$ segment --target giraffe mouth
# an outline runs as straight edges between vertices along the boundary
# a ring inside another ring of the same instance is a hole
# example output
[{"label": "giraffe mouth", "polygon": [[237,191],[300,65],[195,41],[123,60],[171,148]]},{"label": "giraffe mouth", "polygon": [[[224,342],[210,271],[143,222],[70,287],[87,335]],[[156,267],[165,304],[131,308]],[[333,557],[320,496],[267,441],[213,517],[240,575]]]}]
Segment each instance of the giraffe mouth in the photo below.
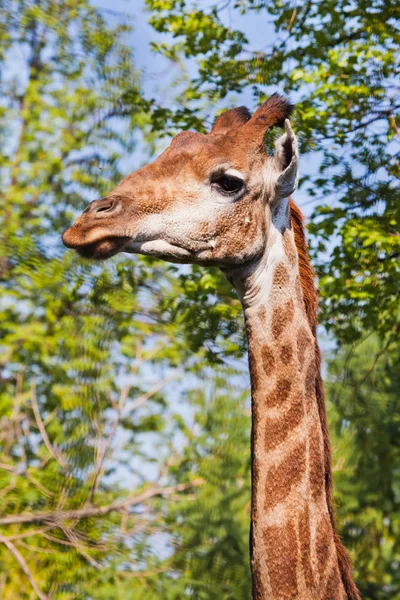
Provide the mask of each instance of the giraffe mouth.
[{"label": "giraffe mouth", "polygon": [[88,232],[84,233],[81,229],[75,225],[66,230],[62,236],[62,241],[66,247],[76,250],[79,255],[84,258],[96,260],[104,260],[109,258],[122,251],[130,238],[125,236],[109,235],[102,234],[94,236]]},{"label": "giraffe mouth", "polygon": [[96,260],[105,260],[115,255],[123,250],[128,238],[110,237],[98,241],[80,246],[74,248],[82,258]]},{"label": "giraffe mouth", "polygon": [[180,245],[176,239],[164,239],[157,238],[138,241],[132,239],[128,240],[124,246],[123,251],[129,253],[155,257],[164,260],[181,264],[187,264],[200,263],[202,257],[204,260],[204,264],[209,264],[210,245],[207,242],[191,240],[190,245]]}]

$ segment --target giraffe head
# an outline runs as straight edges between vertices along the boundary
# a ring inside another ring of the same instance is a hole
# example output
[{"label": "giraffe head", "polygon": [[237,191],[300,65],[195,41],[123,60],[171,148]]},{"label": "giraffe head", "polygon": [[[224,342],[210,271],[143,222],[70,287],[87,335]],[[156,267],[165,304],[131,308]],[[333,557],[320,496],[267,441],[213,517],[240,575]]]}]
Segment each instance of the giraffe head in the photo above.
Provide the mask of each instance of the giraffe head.
[{"label": "giraffe head", "polygon": [[[264,248],[273,211],[278,211],[282,200],[290,195],[298,184],[298,155],[297,142],[288,119],[293,105],[285,98],[274,93],[252,116],[245,107],[228,110],[217,118],[209,135],[185,131],[176,136],[166,151],[153,162],[122,180],[113,191],[104,198],[92,202],[73,225],[63,235],[63,244],[77,250],[83,257],[105,259],[121,251],[150,255],[174,262],[213,265],[224,267],[245,263],[261,254]],[[275,143],[275,152],[273,156],[267,154],[264,143],[265,132],[275,125],[284,125],[285,132]]]}]

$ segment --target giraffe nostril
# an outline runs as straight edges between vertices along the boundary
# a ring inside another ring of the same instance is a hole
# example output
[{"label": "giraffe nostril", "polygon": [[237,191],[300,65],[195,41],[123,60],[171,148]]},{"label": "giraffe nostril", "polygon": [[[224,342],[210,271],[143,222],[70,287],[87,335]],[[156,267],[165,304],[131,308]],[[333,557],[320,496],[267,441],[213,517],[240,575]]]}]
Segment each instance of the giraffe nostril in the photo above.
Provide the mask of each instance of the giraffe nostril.
[{"label": "giraffe nostril", "polygon": [[88,213],[88,214],[101,217],[106,214],[113,212],[118,206],[118,201],[114,198],[104,198],[102,199],[96,200],[90,203],[85,210],[84,213]]},{"label": "giraffe nostril", "polygon": [[103,212],[110,211],[114,208],[114,204],[116,204],[112,201],[108,201],[107,203],[103,204],[96,208],[95,212],[98,213]]}]

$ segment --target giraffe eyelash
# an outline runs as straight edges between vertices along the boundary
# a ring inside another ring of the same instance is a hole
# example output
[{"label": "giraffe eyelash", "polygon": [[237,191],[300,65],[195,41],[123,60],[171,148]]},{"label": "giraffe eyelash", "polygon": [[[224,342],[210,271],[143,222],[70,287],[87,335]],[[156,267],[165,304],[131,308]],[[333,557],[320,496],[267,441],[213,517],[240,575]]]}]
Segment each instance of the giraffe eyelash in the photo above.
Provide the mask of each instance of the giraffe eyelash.
[{"label": "giraffe eyelash", "polygon": [[241,178],[225,173],[216,173],[210,177],[211,187],[217,191],[220,194],[227,197],[236,197],[244,192],[246,188],[245,183]]}]

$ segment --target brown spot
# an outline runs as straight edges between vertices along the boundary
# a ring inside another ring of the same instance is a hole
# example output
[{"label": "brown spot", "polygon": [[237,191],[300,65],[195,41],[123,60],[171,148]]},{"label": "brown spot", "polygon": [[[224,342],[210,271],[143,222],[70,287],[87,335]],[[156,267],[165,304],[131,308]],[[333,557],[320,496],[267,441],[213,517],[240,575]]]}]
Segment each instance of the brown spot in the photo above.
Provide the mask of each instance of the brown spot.
[{"label": "brown spot", "polygon": [[[264,573],[262,569],[262,565],[260,560],[253,558],[253,546],[251,546],[251,554],[252,576],[252,598],[259,599],[265,598],[267,594],[265,587],[266,583]],[[253,545],[256,542],[252,542]]]},{"label": "brown spot", "polygon": [[271,589],[271,598],[278,600],[285,600],[298,597],[297,574],[296,574],[298,550],[295,529],[293,523],[290,522],[281,527],[277,526],[267,527],[264,531],[264,540],[267,552],[268,568],[268,572]]},{"label": "brown spot", "polygon": [[306,410],[310,413],[312,409],[316,402],[316,374],[317,376],[316,366],[313,360],[308,367],[305,375],[304,388],[305,392]]},{"label": "brown spot", "polygon": [[266,418],[265,435],[265,448],[268,452],[272,450],[286,439],[290,432],[300,424],[304,416],[304,408],[302,399],[297,398],[283,416],[279,418]]},{"label": "brown spot", "polygon": [[293,320],[294,312],[294,304],[291,298],[284,306],[276,308],[273,312],[272,317],[272,332],[275,338],[279,338],[282,333],[288,324]]},{"label": "brown spot", "polygon": [[256,392],[258,390],[261,388],[259,374],[257,370],[256,361],[254,353],[250,348],[248,353],[249,359],[249,367],[251,383],[252,391]]},{"label": "brown spot", "polygon": [[284,264],[280,261],[275,268],[273,276],[273,286],[281,288],[286,287],[290,281],[290,277],[287,269]]},{"label": "brown spot", "polygon": [[318,570],[321,578],[326,568],[330,553],[333,542],[332,530],[328,515],[324,515],[321,519],[319,523],[317,528],[316,543],[316,554],[319,567]]},{"label": "brown spot", "polygon": [[294,265],[296,261],[297,257],[297,253],[296,248],[288,232],[285,232],[283,236],[283,245],[285,253],[290,262]]},{"label": "brown spot", "polygon": [[272,351],[271,350],[267,345],[263,345],[261,349],[261,355],[263,367],[265,372],[268,377],[272,374],[275,364],[274,356]]},{"label": "brown spot", "polygon": [[307,370],[306,376],[305,379],[305,392],[307,397],[311,396],[315,396],[316,390],[316,367],[314,361],[312,361]]},{"label": "brown spot", "polygon": [[252,457],[251,461],[253,466],[252,467],[252,473],[251,477],[252,483],[251,506],[251,519],[252,523],[256,523],[258,519],[257,494],[259,478],[259,466],[255,466],[255,463],[253,453],[253,449],[256,444],[256,438],[254,434],[254,430],[253,428],[252,451]]},{"label": "brown spot", "polygon": [[311,542],[309,508],[307,504],[304,510],[300,515],[299,522],[299,529],[300,547],[303,570],[305,581],[307,588],[314,588],[315,584],[312,568],[311,557],[311,550],[310,546]]},{"label": "brown spot", "polygon": [[256,357],[254,353],[254,348],[256,344],[255,336],[253,328],[250,325],[248,321],[246,324],[247,341],[248,345],[248,353],[249,367],[251,382],[252,391],[255,392],[260,388],[260,380],[259,375],[257,370],[257,366]]},{"label": "brown spot", "polygon": [[308,349],[310,348],[313,342],[312,334],[304,328],[300,328],[297,333],[297,344],[298,354],[300,358],[303,358]]},{"label": "brown spot", "polygon": [[283,378],[279,378],[276,383],[274,388],[268,395],[266,400],[266,404],[268,408],[274,407],[278,404],[282,404],[288,397],[290,393],[292,385],[290,380]]},{"label": "brown spot", "polygon": [[333,569],[329,576],[326,589],[325,596],[326,600],[341,600],[343,596],[342,584],[337,565],[334,565]]},{"label": "brown spot", "polygon": [[309,476],[312,496],[316,499],[320,497],[324,490],[325,483],[324,482],[324,462],[322,440],[319,422],[310,425],[309,446],[309,458],[310,462],[309,469]]},{"label": "brown spot", "polygon": [[288,495],[293,487],[300,482],[306,469],[306,447],[305,443],[301,443],[293,450],[276,466],[272,466],[267,470],[265,488],[265,509],[270,510],[285,499]]},{"label": "brown spot", "polygon": [[291,362],[293,357],[293,349],[291,344],[284,344],[281,349],[280,354],[281,361],[287,364]]},{"label": "brown spot", "polygon": [[247,343],[249,352],[252,351],[257,342],[257,337],[252,326],[250,325],[249,321],[246,321],[246,327]]},{"label": "brown spot", "polygon": [[265,306],[261,306],[259,310],[258,315],[263,326],[265,327],[267,322],[267,311]]}]

